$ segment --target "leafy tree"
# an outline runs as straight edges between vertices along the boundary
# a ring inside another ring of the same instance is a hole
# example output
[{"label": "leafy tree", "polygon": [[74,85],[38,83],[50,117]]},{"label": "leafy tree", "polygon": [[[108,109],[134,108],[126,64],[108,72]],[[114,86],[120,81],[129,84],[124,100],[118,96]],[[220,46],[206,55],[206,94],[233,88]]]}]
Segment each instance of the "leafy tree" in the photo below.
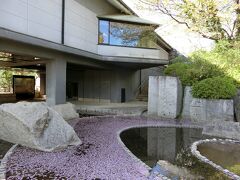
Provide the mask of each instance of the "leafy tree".
[{"label": "leafy tree", "polygon": [[137,25],[125,23],[111,22],[110,27],[110,32],[111,36],[120,40],[123,45],[130,46],[135,46],[142,47],[147,46],[148,42],[150,41],[155,42],[156,40],[156,35],[154,32],[154,27],[150,26],[142,25]]},{"label": "leafy tree", "polygon": [[0,69],[0,94],[3,90],[3,92],[11,92],[11,90],[13,83],[13,75],[24,75],[33,76],[37,77],[37,72],[35,71],[20,69]]},{"label": "leafy tree", "polygon": [[12,85],[12,80],[13,72],[8,70],[0,70],[0,87],[4,89],[5,92],[10,92],[10,89]]},{"label": "leafy tree", "polygon": [[147,5],[148,8],[155,10],[167,15],[180,24],[184,24],[188,28],[193,31],[200,33],[203,37],[217,41],[224,39],[231,40],[236,40],[240,38],[240,0],[137,0],[140,2],[140,6],[144,8]]},{"label": "leafy tree", "polygon": [[191,59],[203,59],[207,62],[215,65],[222,70],[225,74],[225,75],[234,79],[235,79],[236,83],[237,86],[240,87],[240,41],[234,41],[230,42],[225,40],[226,41],[219,41],[216,45],[214,49],[209,52],[207,51],[197,51],[190,55]]}]

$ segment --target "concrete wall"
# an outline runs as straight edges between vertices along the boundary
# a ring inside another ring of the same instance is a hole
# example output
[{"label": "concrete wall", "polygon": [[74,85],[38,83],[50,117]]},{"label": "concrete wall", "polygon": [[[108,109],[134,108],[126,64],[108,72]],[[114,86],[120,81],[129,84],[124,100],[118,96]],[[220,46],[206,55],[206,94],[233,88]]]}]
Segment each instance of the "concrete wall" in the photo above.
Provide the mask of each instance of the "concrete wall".
[{"label": "concrete wall", "polygon": [[136,97],[134,97],[132,82],[133,84],[135,71],[131,70],[120,71],[106,70],[67,70],[67,82],[70,83],[78,83],[78,99],[82,101],[107,102],[121,102],[121,88],[125,88],[126,94],[126,101],[132,100]]},{"label": "concrete wall", "polygon": [[65,43],[66,45],[85,50],[92,52],[97,53],[98,31],[98,20],[95,13],[91,11],[74,0],[67,0],[66,2],[65,19]]},{"label": "concrete wall", "polygon": [[[0,8],[0,26],[14,31],[30,35],[36,37],[52,41],[57,43],[61,43],[62,9],[62,0],[41,1],[39,0],[2,0]],[[96,1],[92,1],[80,0],[77,1],[73,0],[67,0],[65,6],[65,44],[72,47],[92,52],[97,53],[98,33],[98,24],[97,13],[104,14],[115,14],[119,12],[118,10],[105,1],[100,0]]]},{"label": "concrete wall", "polygon": [[[151,49],[104,46],[98,45],[98,15],[111,14],[121,14],[121,11],[112,6],[111,4],[104,0],[65,0],[65,31],[64,36],[65,45],[90,52],[102,55],[111,56],[136,57],[139,58],[164,59],[168,59],[168,53],[164,50],[160,48],[159,50]],[[0,8],[0,27],[25,34],[57,43],[61,43],[62,21],[62,0],[52,0],[48,1],[34,0],[2,0]]]},{"label": "concrete wall", "polygon": [[87,8],[91,11],[98,15],[112,14],[116,14],[120,11],[113,6],[109,4],[107,0],[75,0],[83,6]]},{"label": "concrete wall", "polygon": [[168,59],[168,53],[164,50],[162,48],[158,49],[148,49],[140,48],[124,47],[114,46],[98,45],[98,54],[104,55],[107,56],[113,56],[130,57],[146,58],[157,59]]},{"label": "concrete wall", "polygon": [[60,43],[61,37],[61,0],[42,1],[38,0],[2,0],[0,7],[0,27],[2,27],[18,32],[45,39],[55,42]]},{"label": "concrete wall", "polygon": [[112,87],[111,92],[111,96],[112,102],[120,102],[121,100],[121,89],[124,88],[125,88],[126,94],[126,101],[129,101],[135,99],[134,94],[134,90],[132,86],[134,79],[133,80],[134,72],[136,71],[130,70],[118,70],[113,72],[114,74],[111,80]]}]

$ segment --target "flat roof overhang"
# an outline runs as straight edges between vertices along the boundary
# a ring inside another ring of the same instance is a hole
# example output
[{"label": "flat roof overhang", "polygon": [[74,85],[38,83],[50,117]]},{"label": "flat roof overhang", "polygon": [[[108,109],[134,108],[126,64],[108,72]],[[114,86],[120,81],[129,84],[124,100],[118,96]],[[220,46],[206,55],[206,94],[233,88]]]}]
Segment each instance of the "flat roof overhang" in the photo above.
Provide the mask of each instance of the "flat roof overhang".
[{"label": "flat roof overhang", "polygon": [[[134,63],[134,67],[143,68],[152,67],[160,65],[165,65],[169,63],[169,60],[162,59],[136,58],[132,57],[110,56],[105,56],[86,51],[61,44],[46,40],[38,38],[24,34],[12,31],[4,28],[0,28],[0,39],[22,43],[29,46],[36,47],[44,48],[45,50],[49,50],[53,51],[70,56],[72,55],[73,56],[86,60],[86,63],[90,59],[94,62],[102,64],[119,65],[126,64],[123,66],[132,68]],[[76,64],[80,63],[79,60],[69,58],[68,57],[67,62],[72,63],[76,63]],[[4,43],[0,43],[0,51],[4,51]],[[99,65],[99,68],[101,68],[101,65]],[[88,65],[91,65],[91,61],[90,64]]]},{"label": "flat roof overhang", "polygon": [[114,15],[106,15],[96,16],[100,19],[112,20],[117,21],[126,22],[130,23],[129,22],[140,24],[147,25],[152,25],[157,26],[161,25],[159,23],[155,23],[151,21],[141,18],[137,16],[131,15],[124,15],[116,14]]},{"label": "flat roof overhang", "polygon": [[133,15],[138,15],[129,7],[121,0],[106,0],[115,7],[123,12],[123,13]]}]

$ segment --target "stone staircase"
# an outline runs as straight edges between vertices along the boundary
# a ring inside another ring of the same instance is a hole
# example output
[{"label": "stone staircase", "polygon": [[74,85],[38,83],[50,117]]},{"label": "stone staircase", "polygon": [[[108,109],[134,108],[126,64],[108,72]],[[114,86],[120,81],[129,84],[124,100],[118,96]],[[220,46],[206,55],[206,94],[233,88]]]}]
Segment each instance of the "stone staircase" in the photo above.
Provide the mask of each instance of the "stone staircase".
[{"label": "stone staircase", "polygon": [[137,102],[138,101],[142,101],[147,102],[148,100],[148,95],[140,94],[136,97]]},{"label": "stone staircase", "polygon": [[135,92],[137,102],[138,101],[142,101],[147,102],[148,100],[148,80],[149,76],[158,76],[163,75],[163,67],[153,67],[155,68],[150,68],[150,69],[147,74],[147,77],[145,72],[145,77],[144,75],[142,82],[141,80],[141,85],[138,86]]},{"label": "stone staircase", "polygon": [[138,101],[142,101],[147,102],[148,100],[148,82],[145,82],[141,87],[141,93],[138,93],[136,97],[137,102]]}]

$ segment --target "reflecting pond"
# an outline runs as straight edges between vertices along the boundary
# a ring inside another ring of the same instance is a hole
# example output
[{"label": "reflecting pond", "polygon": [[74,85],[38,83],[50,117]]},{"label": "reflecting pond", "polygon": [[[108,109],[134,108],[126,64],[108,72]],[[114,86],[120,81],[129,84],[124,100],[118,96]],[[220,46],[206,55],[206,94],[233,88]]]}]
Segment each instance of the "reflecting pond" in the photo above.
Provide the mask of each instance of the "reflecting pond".
[{"label": "reflecting pond", "polygon": [[13,145],[14,144],[1,140],[0,141],[0,163],[1,161],[1,160],[7,152]]},{"label": "reflecting pond", "polygon": [[120,136],[123,142],[130,151],[136,156],[149,166],[155,169],[158,167],[158,170],[164,175],[172,179],[228,179],[225,175],[217,171],[209,165],[201,162],[190,153],[190,147],[192,143],[201,139],[214,138],[202,134],[202,129],[198,128],[164,128],[135,128],[127,130],[122,132]]}]

